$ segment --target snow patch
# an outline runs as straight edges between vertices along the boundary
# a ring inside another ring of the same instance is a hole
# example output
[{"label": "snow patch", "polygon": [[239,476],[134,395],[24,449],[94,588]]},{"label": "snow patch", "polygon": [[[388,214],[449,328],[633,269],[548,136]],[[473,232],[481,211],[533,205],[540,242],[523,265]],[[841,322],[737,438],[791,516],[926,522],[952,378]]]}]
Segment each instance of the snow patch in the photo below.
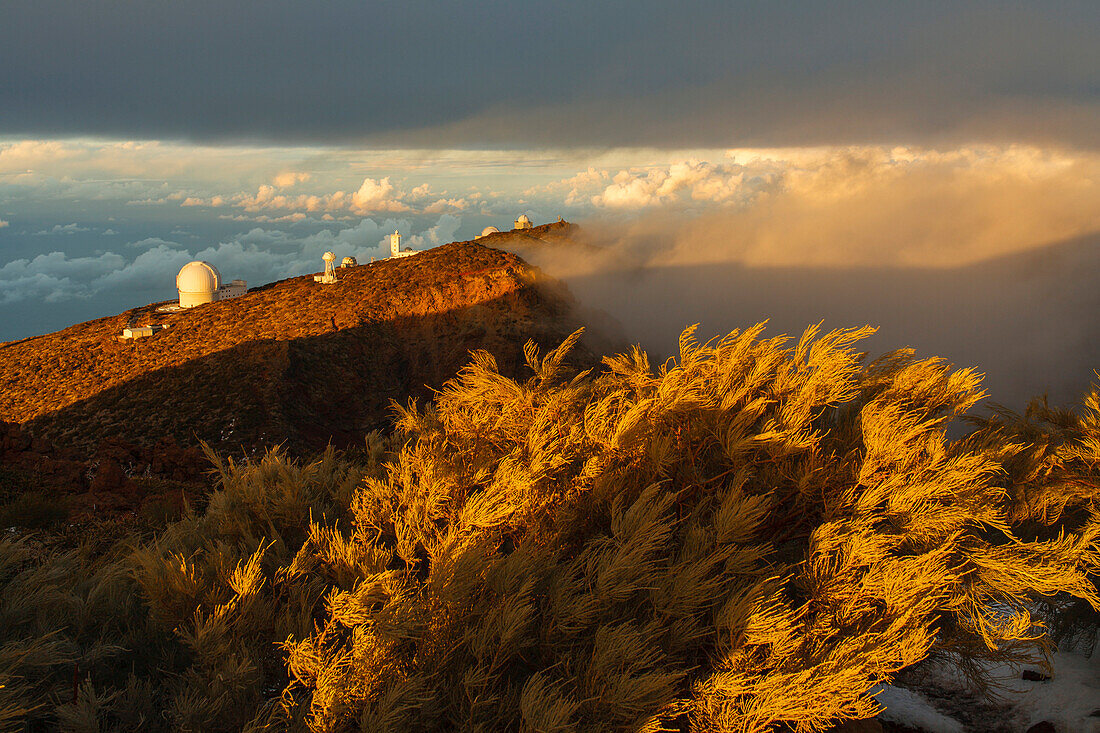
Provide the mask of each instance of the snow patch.
[{"label": "snow patch", "polygon": [[[1050,722],[1061,733],[1100,733],[1100,656],[1089,657],[1072,651],[1060,651],[1051,656],[1051,670],[1044,670],[1034,665],[1000,665],[989,667],[985,672],[998,689],[996,695],[979,695],[968,687],[960,670],[945,662],[920,665],[920,681],[908,688],[884,684],[875,699],[887,709],[879,717],[883,720],[901,724],[926,733],[959,733],[974,728],[976,715],[992,729],[1024,733],[1034,725],[1044,721]],[[1043,676],[1050,674],[1050,679],[1035,681],[1022,679],[1023,670],[1031,670]]]},{"label": "snow patch", "polygon": [[923,695],[910,690],[890,685],[881,685],[879,691],[871,693],[876,697],[876,701],[886,709],[877,717],[881,720],[897,723],[928,733],[965,733],[965,728],[960,722],[939,712]]}]

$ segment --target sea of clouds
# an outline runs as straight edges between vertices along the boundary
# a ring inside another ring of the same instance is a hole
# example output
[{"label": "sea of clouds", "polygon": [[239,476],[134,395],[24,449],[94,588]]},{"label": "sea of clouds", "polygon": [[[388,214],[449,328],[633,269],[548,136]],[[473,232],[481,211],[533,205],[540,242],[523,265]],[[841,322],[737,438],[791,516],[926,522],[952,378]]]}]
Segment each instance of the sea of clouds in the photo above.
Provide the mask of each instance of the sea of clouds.
[{"label": "sea of clouds", "polygon": [[1058,400],[1070,400],[1086,387],[1100,363],[1095,278],[1100,269],[1100,154],[1059,148],[977,145],[945,149],[875,146],[713,151],[401,151],[371,152],[203,148],[158,143],[20,142],[0,146],[0,245],[0,339],[17,338],[174,295],[174,273],[192,258],[213,261],[227,278],[245,277],[252,285],[319,270],[326,249],[364,261],[387,254],[386,235],[400,227],[407,245],[419,249],[473,236],[487,223],[503,228],[522,210],[540,223],[561,216],[580,222],[593,249],[530,255],[548,272],[565,280],[584,305],[612,314],[630,339],[668,355],[685,325],[700,322],[704,333],[719,334],[769,318],[772,332],[798,333],[809,324],[880,326],[869,351],[907,346],[985,371],[993,398],[1016,404],[1047,390]]}]

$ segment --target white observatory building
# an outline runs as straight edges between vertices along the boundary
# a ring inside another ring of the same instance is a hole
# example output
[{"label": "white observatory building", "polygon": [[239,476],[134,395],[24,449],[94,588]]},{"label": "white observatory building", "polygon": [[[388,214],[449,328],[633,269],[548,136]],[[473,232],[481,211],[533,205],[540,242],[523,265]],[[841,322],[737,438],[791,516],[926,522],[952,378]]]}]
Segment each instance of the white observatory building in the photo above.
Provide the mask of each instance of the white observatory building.
[{"label": "white observatory building", "polygon": [[475,236],[475,240],[482,238],[491,234],[498,233],[501,231],[494,226],[486,226],[479,235]]},{"label": "white observatory building", "polygon": [[514,230],[520,230],[531,229],[533,226],[531,219],[523,212],[514,222]]},{"label": "white observatory building", "polygon": [[176,284],[179,295],[179,308],[188,308],[207,303],[240,297],[248,290],[246,280],[235,279],[228,284],[222,284],[221,275],[215,266],[205,261],[192,261],[184,266],[177,275]]},{"label": "white observatory building", "polygon": [[393,234],[389,236],[391,249],[391,258],[397,258],[409,256],[417,254],[419,251],[408,248],[401,249],[401,235],[396,229]]},{"label": "white observatory building", "polygon": [[329,251],[324,253],[322,259],[325,265],[325,269],[323,275],[314,275],[314,281],[326,284],[336,283],[338,281],[335,273],[334,266],[336,256],[333,252]]}]

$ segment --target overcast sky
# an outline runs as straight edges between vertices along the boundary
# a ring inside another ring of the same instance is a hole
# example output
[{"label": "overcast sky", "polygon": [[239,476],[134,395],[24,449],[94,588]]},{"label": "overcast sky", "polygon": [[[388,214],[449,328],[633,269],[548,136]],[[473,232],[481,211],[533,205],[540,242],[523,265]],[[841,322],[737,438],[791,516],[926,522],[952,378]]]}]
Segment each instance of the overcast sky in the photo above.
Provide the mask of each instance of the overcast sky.
[{"label": "overcast sky", "polygon": [[957,0],[807,2],[626,0],[619,2],[494,0],[490,2],[235,0],[6,0],[0,7],[0,132],[20,136],[96,135],[130,138],[255,141],[483,147],[625,145],[696,147],[889,142],[951,144],[979,139],[1096,145],[1100,127],[1100,4],[1094,0],[1026,2]]},{"label": "overcast sky", "polygon": [[385,236],[397,227],[417,249],[472,237],[489,224],[505,229],[523,211],[539,223],[565,216],[599,235],[615,259],[559,272],[626,325],[662,323],[661,329],[626,334],[658,350],[672,346],[681,321],[727,331],[770,313],[781,330],[796,331],[807,323],[887,324],[876,347],[910,346],[988,371],[1007,402],[1051,387],[1061,397],[1077,395],[1100,364],[1100,336],[1091,318],[1100,226],[1100,2],[865,1],[829,2],[518,2],[147,0],[0,0],[0,342],[175,296],[173,274],[187,261],[200,257],[253,284],[318,270],[325,249],[364,260],[385,255]]}]

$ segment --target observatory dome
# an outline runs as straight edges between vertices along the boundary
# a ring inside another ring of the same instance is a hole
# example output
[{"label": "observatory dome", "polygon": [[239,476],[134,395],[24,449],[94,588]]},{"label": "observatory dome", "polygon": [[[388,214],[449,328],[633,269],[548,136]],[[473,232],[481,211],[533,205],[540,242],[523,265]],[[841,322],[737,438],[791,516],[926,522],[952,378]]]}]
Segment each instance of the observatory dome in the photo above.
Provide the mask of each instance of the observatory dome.
[{"label": "observatory dome", "polygon": [[493,233],[499,233],[500,230],[494,226],[486,226],[482,231],[479,237],[483,237]]},{"label": "observatory dome", "polygon": [[183,267],[177,275],[176,281],[181,307],[190,307],[215,300],[215,295],[221,283],[220,272],[211,264],[204,261],[192,261]]},{"label": "observatory dome", "polygon": [[177,289],[182,293],[206,293],[213,294],[221,284],[220,274],[216,267],[206,261],[192,261],[183,267],[178,274],[176,279]]},{"label": "observatory dome", "polygon": [[182,268],[176,278],[177,289],[183,292],[194,293],[215,292],[220,285],[220,272],[211,264],[204,261],[192,261]]}]

